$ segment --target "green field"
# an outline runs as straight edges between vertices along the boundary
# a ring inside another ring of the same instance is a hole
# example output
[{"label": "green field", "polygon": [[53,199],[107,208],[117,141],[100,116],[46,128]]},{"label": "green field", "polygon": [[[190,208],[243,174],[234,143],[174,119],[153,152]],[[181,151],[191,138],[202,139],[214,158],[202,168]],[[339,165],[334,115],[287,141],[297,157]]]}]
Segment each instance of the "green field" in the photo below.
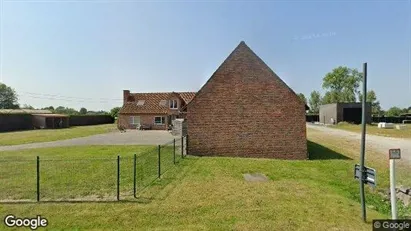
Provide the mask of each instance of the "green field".
[{"label": "green field", "polygon": [[104,125],[80,126],[76,127],[72,127],[65,129],[50,129],[34,130],[26,131],[8,132],[0,133],[0,146],[11,145],[24,144],[31,143],[52,141],[68,139],[82,137],[99,134],[105,133],[116,130],[116,124],[106,124]]},{"label": "green field", "polygon": [[[371,125],[367,125],[366,132],[367,130],[367,134],[377,135],[382,136],[388,137],[405,138],[411,138],[411,124],[406,124],[407,128],[406,130],[390,129],[379,129],[376,123]],[[359,133],[361,132],[361,125],[358,125],[346,123],[341,123],[343,124],[339,124],[336,126],[331,126],[332,128],[336,128]]]},{"label": "green field", "polygon": [[[82,198],[91,199],[115,199],[115,160],[118,154],[122,155],[121,186],[121,202],[83,202],[79,203],[59,202],[25,203],[4,203],[0,205],[0,217],[10,213],[20,216],[32,216],[39,214],[49,219],[49,229],[106,230],[233,230],[370,230],[370,223],[361,222],[358,192],[358,183],[353,178],[353,166],[358,157],[355,144],[339,142],[316,131],[308,130],[309,148],[311,160],[295,161],[244,158],[198,157],[189,156],[174,166],[172,162],[172,149],[168,149],[162,156],[162,167],[168,164],[169,170],[149,187],[139,193],[139,199],[132,198],[132,157],[134,153],[152,153],[140,160],[146,172],[145,176],[155,175],[157,155],[151,146],[100,146],[53,148],[7,152],[1,152],[0,158],[30,159],[30,164],[38,154],[43,159],[109,158],[108,162],[101,165],[97,162],[90,167],[74,162],[71,166],[66,162],[57,165],[50,160],[41,166],[47,172],[53,173],[57,176],[65,176],[57,169],[68,171],[74,181],[64,178],[42,178],[43,187],[41,191],[43,200],[74,199]],[[372,190],[367,186],[368,221],[377,218],[389,218],[389,204],[378,195],[376,190]],[[8,192],[8,196],[24,198],[35,198],[35,183],[31,174],[21,170],[12,172],[23,176],[25,181],[14,180],[29,189],[15,194]],[[383,168],[385,163],[377,158],[367,158],[367,164],[378,169],[379,188],[387,187],[388,173]],[[269,177],[269,182],[246,182],[243,178],[243,173],[262,173]],[[12,186],[16,190],[20,184],[12,182],[10,176],[0,178],[0,184]],[[400,206],[400,217],[409,216],[411,213]],[[82,171],[70,171],[71,167]],[[4,171],[1,176],[8,173]]]}]

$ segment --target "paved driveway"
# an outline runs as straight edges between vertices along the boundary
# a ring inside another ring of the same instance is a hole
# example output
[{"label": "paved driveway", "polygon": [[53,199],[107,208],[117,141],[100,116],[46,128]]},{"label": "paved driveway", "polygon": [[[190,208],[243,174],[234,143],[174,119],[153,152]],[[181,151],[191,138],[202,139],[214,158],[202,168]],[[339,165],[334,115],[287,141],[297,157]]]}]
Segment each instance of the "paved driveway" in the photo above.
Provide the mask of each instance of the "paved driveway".
[{"label": "paved driveway", "polygon": [[7,146],[0,146],[0,151],[18,150],[27,149],[49,147],[77,146],[80,145],[155,145],[167,143],[175,138],[180,138],[171,135],[168,131],[153,131],[155,130],[147,131],[129,130],[125,133],[115,132],[102,134],[79,138],[64,140],[48,142],[37,143],[17,145]]},{"label": "paved driveway", "polygon": [[[386,137],[367,134],[366,139],[366,148],[370,148],[382,153],[388,155],[388,150],[392,148],[401,148],[401,155],[402,159],[407,160],[411,162],[411,139],[406,139]],[[328,135],[341,137],[342,139],[353,140],[360,142],[361,138],[361,134],[359,133],[347,131],[339,129],[331,128],[320,125],[315,125],[307,123],[307,128],[310,128],[325,132]]]}]

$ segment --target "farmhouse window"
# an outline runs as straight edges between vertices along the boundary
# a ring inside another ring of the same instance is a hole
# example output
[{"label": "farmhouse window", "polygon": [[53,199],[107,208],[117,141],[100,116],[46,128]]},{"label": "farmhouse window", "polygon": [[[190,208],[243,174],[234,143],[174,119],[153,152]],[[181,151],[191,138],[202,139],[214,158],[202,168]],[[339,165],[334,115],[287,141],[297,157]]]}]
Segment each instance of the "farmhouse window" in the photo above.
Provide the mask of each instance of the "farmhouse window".
[{"label": "farmhouse window", "polygon": [[157,125],[161,125],[165,124],[165,117],[160,116],[156,116],[155,119],[154,123]]},{"label": "farmhouse window", "polygon": [[177,109],[178,108],[177,101],[178,100],[170,100],[170,109]]}]

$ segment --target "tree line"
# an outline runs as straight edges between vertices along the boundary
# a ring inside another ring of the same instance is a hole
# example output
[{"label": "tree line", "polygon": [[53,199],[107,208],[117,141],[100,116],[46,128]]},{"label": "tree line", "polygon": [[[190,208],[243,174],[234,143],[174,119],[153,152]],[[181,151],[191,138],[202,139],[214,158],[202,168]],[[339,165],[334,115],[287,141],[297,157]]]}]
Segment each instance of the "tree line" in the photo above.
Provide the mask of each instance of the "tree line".
[{"label": "tree line", "polygon": [[[319,91],[315,90],[311,92],[308,101],[304,94],[300,93],[298,95],[302,101],[309,105],[310,109],[309,113],[314,114],[318,114],[319,112],[320,105],[334,103],[362,102],[362,94],[359,88],[362,82],[363,74],[356,69],[349,68],[344,66],[340,66],[335,68],[324,76],[322,86],[323,90],[325,90],[325,94],[322,96]],[[374,90],[371,90],[367,92],[366,100],[371,103],[372,111],[372,115],[377,116],[399,116],[402,114],[411,113],[411,105],[407,108],[402,108],[394,106],[385,111],[381,107]]]},{"label": "tree line", "polygon": [[0,109],[35,109],[48,110],[52,112],[57,114],[76,115],[110,115],[116,118],[121,107],[116,107],[111,109],[110,112],[102,110],[98,111],[94,111],[88,110],[84,107],[82,107],[78,110],[72,108],[61,106],[54,107],[50,106],[42,108],[34,108],[33,106],[25,104],[21,105],[18,102],[18,95],[14,89],[0,82]]}]

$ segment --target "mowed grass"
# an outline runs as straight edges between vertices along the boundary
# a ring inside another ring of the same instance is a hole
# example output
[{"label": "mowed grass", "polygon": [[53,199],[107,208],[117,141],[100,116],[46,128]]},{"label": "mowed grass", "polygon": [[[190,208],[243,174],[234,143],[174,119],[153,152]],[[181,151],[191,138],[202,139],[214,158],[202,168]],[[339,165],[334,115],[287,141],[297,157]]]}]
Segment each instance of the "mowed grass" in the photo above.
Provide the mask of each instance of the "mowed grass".
[{"label": "mowed grass", "polygon": [[[367,134],[369,134],[388,137],[403,138],[411,138],[411,124],[405,124],[408,128],[403,130],[395,129],[382,129],[378,128],[377,124],[370,124],[372,125],[367,125],[366,130]],[[347,123],[343,123],[336,126],[331,126],[332,128],[336,128],[359,133],[361,132],[361,125],[351,124]]]},{"label": "mowed grass", "polygon": [[105,133],[112,131],[116,129],[116,124],[106,124],[104,125],[98,125],[82,126],[72,127],[64,129],[47,129],[24,131],[8,132],[0,133],[0,146],[11,145],[25,144],[30,143],[43,142],[61,140],[87,136]]},{"label": "mowed grass", "polygon": [[[91,146],[83,147],[75,147],[51,148],[6,152],[0,153],[0,185],[8,185],[0,190],[0,201],[36,201],[36,177],[37,167],[36,156],[39,156],[40,172],[40,197],[42,201],[81,200],[115,200],[117,193],[117,176],[118,170],[117,159],[120,155],[120,192],[121,198],[133,197],[133,172],[134,154],[136,154],[137,188],[139,190],[147,186],[158,177],[158,148],[154,146]],[[174,162],[172,142],[161,147],[160,158],[161,172],[164,172],[172,167]],[[181,155],[176,155],[176,163],[181,159]],[[180,153],[179,145],[175,152]]]},{"label": "mowed grass", "polygon": [[[33,216],[40,214],[49,220],[49,229],[88,230],[370,230],[372,224],[362,222],[358,194],[358,183],[353,178],[353,165],[356,161],[355,153],[349,150],[338,152],[338,148],[329,139],[319,142],[309,142],[311,160],[294,161],[266,159],[208,157],[201,158],[189,156],[173,167],[169,154],[165,154],[162,159],[172,166],[158,181],[139,194],[139,200],[131,199],[121,202],[93,203],[69,203],[63,202],[51,203],[1,204],[0,209],[0,217],[10,213],[23,217]],[[145,152],[153,147],[92,146],[88,147],[54,148],[0,153],[1,158],[32,158],[37,155],[50,158],[101,157],[116,157],[118,153],[131,157],[136,151]],[[374,208],[368,208],[368,221],[378,218],[388,218],[388,212],[379,206],[386,206],[377,194],[367,188],[367,203]],[[114,189],[106,186],[99,181],[112,179],[114,164],[110,163],[104,171],[98,169],[85,173],[91,177],[101,176],[86,183],[95,185],[110,192]],[[246,182],[243,178],[244,173],[262,173],[269,177],[269,182]],[[122,172],[123,192],[130,190],[130,183],[131,167],[126,172]],[[60,188],[65,186],[56,182],[53,191],[64,195]],[[309,137],[313,140],[321,139],[318,134],[309,131]],[[66,195],[79,194],[84,190],[73,189]],[[11,182],[1,182],[2,186]],[[157,154],[153,151],[151,158]]]}]

